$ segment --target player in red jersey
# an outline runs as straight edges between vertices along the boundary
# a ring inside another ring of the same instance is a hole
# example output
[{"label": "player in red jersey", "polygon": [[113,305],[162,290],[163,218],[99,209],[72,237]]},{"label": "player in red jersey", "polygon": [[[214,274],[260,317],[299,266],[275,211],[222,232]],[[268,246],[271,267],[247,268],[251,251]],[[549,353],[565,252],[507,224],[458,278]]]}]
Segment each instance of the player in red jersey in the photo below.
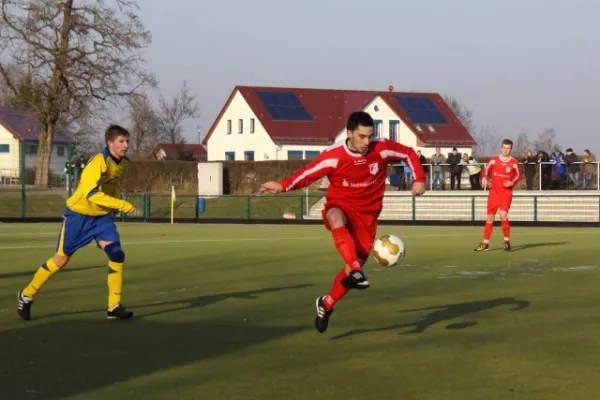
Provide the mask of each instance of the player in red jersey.
[{"label": "player in red jersey", "polygon": [[368,258],[377,232],[378,218],[382,209],[386,182],[387,164],[403,161],[409,166],[415,178],[412,190],[413,195],[417,196],[425,193],[425,173],[416,152],[411,148],[386,139],[372,138],[374,121],[367,112],[359,111],[351,114],[347,121],[347,139],[330,146],[316,159],[289,177],[278,182],[268,182],[262,185],[260,192],[280,193],[302,188],[325,176],[329,177],[329,187],[326,193],[326,202],[322,215],[325,226],[332,234],[335,245],[345,263],[345,267],[338,273],[329,294],[318,298],[316,302],[317,316],[315,320],[316,329],[322,333],[326,331],[333,306],[351,289],[368,289],[369,283],[362,267]]},{"label": "player in red jersey", "polygon": [[482,185],[485,189],[488,185],[488,177],[491,177],[491,188],[488,197],[488,205],[487,220],[484,229],[484,234],[483,241],[474,251],[489,251],[489,240],[491,236],[496,213],[499,211],[504,239],[504,251],[511,251],[510,238],[510,223],[508,219],[508,214],[513,197],[513,187],[518,183],[521,178],[521,174],[518,161],[511,157],[513,142],[506,138],[502,143],[501,155],[497,156],[491,157],[482,173]]}]

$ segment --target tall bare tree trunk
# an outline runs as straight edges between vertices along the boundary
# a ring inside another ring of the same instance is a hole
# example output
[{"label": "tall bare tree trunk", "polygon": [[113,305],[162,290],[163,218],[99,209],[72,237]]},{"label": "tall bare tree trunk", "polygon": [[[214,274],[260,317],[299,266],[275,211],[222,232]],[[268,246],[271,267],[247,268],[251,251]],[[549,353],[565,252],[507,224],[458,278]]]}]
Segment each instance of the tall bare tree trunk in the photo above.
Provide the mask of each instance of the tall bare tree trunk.
[{"label": "tall bare tree trunk", "polygon": [[52,152],[52,140],[54,127],[50,125],[41,127],[43,128],[40,132],[37,159],[36,164],[35,187],[42,188],[48,188],[49,186],[50,165]]}]

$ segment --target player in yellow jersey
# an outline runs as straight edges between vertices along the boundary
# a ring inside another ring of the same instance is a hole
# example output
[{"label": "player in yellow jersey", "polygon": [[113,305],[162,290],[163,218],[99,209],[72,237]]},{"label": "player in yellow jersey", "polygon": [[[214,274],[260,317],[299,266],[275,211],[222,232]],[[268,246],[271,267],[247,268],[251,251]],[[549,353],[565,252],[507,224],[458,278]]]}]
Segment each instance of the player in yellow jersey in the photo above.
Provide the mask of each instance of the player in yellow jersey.
[{"label": "player in yellow jersey", "polygon": [[128,168],[130,162],[126,155],[129,143],[129,131],[117,125],[110,125],[105,132],[106,147],[92,158],[84,168],[77,189],[67,201],[57,245],[56,254],[40,266],[29,285],[17,294],[18,315],[25,320],[30,320],[33,298],[53,274],[65,266],[76,251],[95,240],[98,246],[105,251],[108,257],[108,302],[107,319],[127,319],[132,317],[133,313],[125,309],[121,304],[122,277],[125,254],[121,247],[119,235],[113,217],[119,211],[129,214],[135,210],[132,204],[120,199],[121,180]]}]

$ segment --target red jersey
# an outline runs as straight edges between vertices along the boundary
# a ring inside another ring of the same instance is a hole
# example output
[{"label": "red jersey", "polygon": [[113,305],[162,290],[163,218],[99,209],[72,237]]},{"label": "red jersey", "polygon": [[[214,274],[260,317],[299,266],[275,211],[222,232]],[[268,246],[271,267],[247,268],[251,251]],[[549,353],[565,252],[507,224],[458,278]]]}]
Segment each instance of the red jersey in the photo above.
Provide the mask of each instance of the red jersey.
[{"label": "red jersey", "polygon": [[521,178],[521,174],[518,161],[510,156],[509,161],[503,161],[501,156],[492,156],[486,165],[482,173],[482,178],[487,177],[489,182],[491,176],[491,186],[490,195],[512,196],[513,188],[504,186],[504,182],[511,181],[515,186]]},{"label": "red jersey", "polygon": [[390,140],[378,138],[372,139],[365,153],[358,153],[351,150],[347,147],[346,140],[336,143],[324,151],[320,156],[288,178],[279,182],[283,187],[283,191],[298,189],[308,185],[323,177],[327,176],[329,180],[329,187],[326,193],[327,201],[343,202],[359,212],[377,214],[381,212],[386,183],[387,169],[388,164],[404,161],[412,171],[415,182],[425,182],[425,172],[415,151],[411,148]]}]

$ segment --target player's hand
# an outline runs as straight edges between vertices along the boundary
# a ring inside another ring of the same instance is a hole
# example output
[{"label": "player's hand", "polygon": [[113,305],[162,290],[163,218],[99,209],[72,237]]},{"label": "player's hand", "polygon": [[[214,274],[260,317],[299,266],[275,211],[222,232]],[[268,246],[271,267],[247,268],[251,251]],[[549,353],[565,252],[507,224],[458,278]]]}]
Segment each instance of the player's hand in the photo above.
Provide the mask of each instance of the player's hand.
[{"label": "player's hand", "polygon": [[131,213],[135,211],[135,207],[129,202],[124,200],[123,199],[121,205],[119,208],[120,211],[126,213]]},{"label": "player's hand", "polygon": [[513,182],[511,181],[505,181],[504,184],[505,187],[509,188],[514,186]]},{"label": "player's hand", "polygon": [[483,177],[485,178],[482,178],[482,186],[483,188],[487,188],[488,186],[488,182],[487,178]]},{"label": "player's hand", "polygon": [[277,194],[278,193],[282,193],[283,189],[282,185],[277,182],[276,182],[270,181],[272,182],[267,182],[263,184],[259,190],[259,193],[265,193],[265,192]]},{"label": "player's hand", "polygon": [[426,186],[425,182],[414,182],[412,186],[412,194],[415,196],[419,196],[426,192]]}]

